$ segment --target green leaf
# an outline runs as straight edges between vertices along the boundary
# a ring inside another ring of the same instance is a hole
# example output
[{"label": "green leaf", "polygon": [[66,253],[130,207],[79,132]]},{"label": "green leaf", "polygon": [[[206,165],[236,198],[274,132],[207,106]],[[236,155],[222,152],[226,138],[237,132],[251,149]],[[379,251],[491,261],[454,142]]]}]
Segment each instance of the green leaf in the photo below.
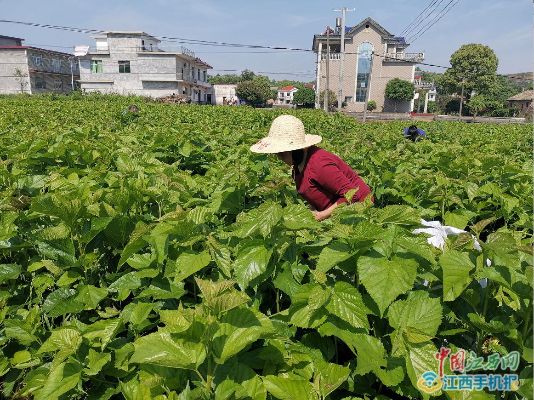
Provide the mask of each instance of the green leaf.
[{"label": "green leaf", "polygon": [[440,257],[439,262],[443,271],[443,301],[452,301],[459,297],[472,280],[470,273],[475,267],[466,253],[462,253],[454,250],[448,250]]},{"label": "green leaf", "polygon": [[84,369],[84,374],[90,376],[94,376],[98,374],[107,363],[111,361],[111,353],[101,353],[96,351],[90,348],[84,365],[88,366]]},{"label": "green leaf", "polygon": [[139,222],[136,226],[130,237],[129,241],[122,251],[118,266],[122,266],[128,259],[131,256],[141,249],[146,246],[147,242],[142,237],[150,231],[150,226]]},{"label": "green leaf", "polygon": [[442,319],[442,307],[439,298],[430,298],[428,293],[423,291],[414,291],[409,293],[406,300],[398,300],[390,306],[388,313],[389,324],[397,330],[392,335],[394,353],[402,352],[402,347],[404,342],[413,343],[421,343],[429,340],[435,336]]},{"label": "green leaf", "polygon": [[369,323],[366,315],[373,313],[365,306],[361,295],[357,289],[348,283],[344,282],[337,282],[334,286],[330,300],[326,307],[328,311],[342,320],[346,321],[356,328],[360,328],[369,329]]},{"label": "green leaf", "polygon": [[272,254],[272,250],[268,250],[264,245],[257,241],[252,241],[239,249],[234,265],[234,271],[236,279],[240,287],[244,289],[248,287],[250,282],[262,275],[266,271]]},{"label": "green leaf", "polygon": [[60,329],[53,331],[50,336],[37,351],[37,354],[59,351],[55,356],[54,363],[61,363],[69,356],[75,353],[78,349],[82,342],[82,338],[80,332],[74,329],[68,328],[60,328]]},{"label": "green leaf", "polygon": [[141,302],[137,303],[131,303],[126,306],[123,310],[121,314],[121,318],[125,321],[130,322],[134,327],[138,327],[147,322],[148,317],[154,306],[154,304],[150,303],[146,303]]},{"label": "green leaf", "polygon": [[137,289],[141,286],[141,281],[137,273],[138,272],[131,272],[121,276],[107,288],[111,292],[118,292],[117,299],[121,301],[126,299],[130,294],[131,291]]},{"label": "green leaf", "polygon": [[2,284],[7,281],[17,279],[21,272],[21,266],[17,264],[0,264],[0,284]]},{"label": "green leaf", "polygon": [[319,256],[319,259],[317,265],[317,270],[325,273],[335,266],[344,261],[350,258],[353,254],[349,246],[345,243],[341,241],[333,241],[323,248]]},{"label": "green leaf", "polygon": [[357,334],[355,337],[355,345],[357,353],[357,365],[355,371],[356,374],[361,375],[381,369],[381,367],[386,367],[387,363],[386,358],[386,353],[383,344],[379,339],[372,336],[361,334]]},{"label": "green leaf", "polygon": [[[418,345],[410,345],[408,348],[408,352],[407,357],[405,357],[407,373],[413,386],[417,389],[417,381],[421,378],[422,374],[428,371],[433,371],[437,373],[438,365],[438,361],[435,356],[437,353],[437,349],[432,342]],[[431,395],[436,396],[441,395],[441,391],[437,391]],[[426,393],[422,392],[420,393],[426,395]]]},{"label": "green leaf", "polygon": [[233,231],[234,235],[241,238],[247,238],[252,237],[259,233],[265,238],[270,234],[275,225],[279,222],[282,217],[282,208],[279,204],[272,202],[267,202],[245,214],[239,215]]},{"label": "green leaf", "polygon": [[219,326],[212,339],[215,361],[219,364],[223,364],[231,357],[239,353],[245,348],[257,340],[263,335],[271,331],[272,327],[269,320],[264,316],[249,309],[241,308],[237,308],[226,313],[221,319]]},{"label": "green leaf", "polygon": [[358,260],[358,272],[362,283],[378,306],[382,316],[388,306],[401,294],[406,292],[412,288],[417,275],[417,263],[413,260],[394,257],[390,260],[383,258],[360,257]]},{"label": "green leaf", "polygon": [[98,234],[106,229],[109,224],[113,219],[112,217],[97,217],[91,219],[90,226],[82,235],[80,241],[87,244],[93,240]]},{"label": "green leaf", "polygon": [[61,363],[50,370],[43,388],[35,392],[35,400],[57,400],[62,395],[75,388],[81,380],[81,365],[70,363]]},{"label": "green leaf", "polygon": [[71,313],[77,313],[83,310],[84,305],[75,300],[77,293],[75,289],[61,288],[49,294],[43,304],[43,311],[51,317],[55,317]]},{"label": "green leaf", "polygon": [[211,257],[209,252],[207,251],[198,254],[191,251],[185,251],[179,255],[176,261],[175,266],[175,272],[174,281],[178,282],[183,280],[199,271],[208,265],[211,261]]},{"label": "green leaf", "polygon": [[420,217],[416,210],[410,207],[403,205],[389,205],[380,209],[374,209],[373,212],[377,221],[383,224],[411,225],[415,226],[420,224]]},{"label": "green leaf", "polygon": [[133,363],[158,365],[158,366],[174,368],[195,369],[203,362],[206,357],[206,351],[204,345],[200,342],[196,343],[188,342],[182,339],[174,339],[168,332],[156,332],[137,339],[134,343],[135,350],[130,360]]},{"label": "green leaf", "polygon": [[319,382],[319,392],[323,399],[333,392],[347,380],[350,373],[350,368],[341,366],[337,364],[319,361],[319,362],[315,363],[316,369],[316,374],[314,380]]},{"label": "green leaf", "polygon": [[91,341],[95,339],[99,339],[100,344],[103,351],[110,341],[120,332],[123,327],[122,319],[118,318],[114,319],[100,320],[86,327],[82,333],[83,337],[88,339]]},{"label": "green leaf", "polygon": [[107,289],[103,288],[99,288],[92,285],[81,285],[77,287],[78,293],[76,297],[75,296],[75,301],[79,303],[84,304],[86,310],[95,309],[102,300],[106,298],[108,293]]},{"label": "green leaf", "polygon": [[235,392],[235,398],[239,398],[257,400],[266,400],[267,393],[263,382],[253,369],[235,359],[233,362],[229,361],[223,365],[219,365],[216,375],[216,379],[215,400],[224,400],[232,398],[232,396]]},{"label": "green leaf", "polygon": [[227,248],[218,243],[216,240],[209,236],[207,241],[210,253],[213,260],[226,278],[230,278],[232,275],[232,266],[231,251]]},{"label": "green leaf", "polygon": [[291,204],[283,209],[283,223],[284,227],[290,230],[315,229],[320,228],[321,224],[316,221],[311,211],[306,206],[299,204]]},{"label": "green leaf", "polygon": [[268,392],[277,399],[286,400],[293,400],[297,399],[302,400],[317,400],[317,396],[313,389],[312,384],[306,380],[302,379],[292,378],[269,375],[262,378]]}]

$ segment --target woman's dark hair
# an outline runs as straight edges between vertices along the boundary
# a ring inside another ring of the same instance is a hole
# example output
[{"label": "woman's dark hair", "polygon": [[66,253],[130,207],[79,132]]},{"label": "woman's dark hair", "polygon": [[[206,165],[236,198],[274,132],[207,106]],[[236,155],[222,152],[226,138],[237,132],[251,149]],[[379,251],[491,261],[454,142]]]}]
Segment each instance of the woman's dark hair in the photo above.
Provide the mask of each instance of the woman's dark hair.
[{"label": "woman's dark hair", "polygon": [[296,167],[301,164],[304,159],[304,150],[302,149],[297,149],[299,150],[295,150],[291,151],[292,161],[294,167]]},{"label": "woman's dark hair", "polygon": [[408,133],[411,135],[416,135],[418,133],[418,129],[416,125],[411,125],[408,129]]}]

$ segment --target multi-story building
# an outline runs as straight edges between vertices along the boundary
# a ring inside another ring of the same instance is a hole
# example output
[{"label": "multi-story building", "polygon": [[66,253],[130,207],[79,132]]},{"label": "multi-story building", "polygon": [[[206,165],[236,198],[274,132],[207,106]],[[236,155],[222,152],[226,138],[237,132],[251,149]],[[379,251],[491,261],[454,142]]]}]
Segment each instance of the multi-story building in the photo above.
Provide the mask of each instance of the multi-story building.
[{"label": "multi-story building", "polygon": [[0,93],[5,94],[27,93],[31,94],[49,92],[65,93],[71,91],[79,77],[79,71],[75,57],[71,54],[23,45],[24,39],[6,36],[0,36]]},{"label": "multi-story building", "polygon": [[276,104],[291,104],[293,103],[293,99],[294,93],[295,93],[299,90],[295,86],[289,85],[291,86],[286,86],[279,89],[278,88],[278,93],[277,97]]},{"label": "multi-story building", "polygon": [[95,91],[106,93],[130,94],[154,97],[168,96],[173,94],[186,96],[196,103],[210,103],[211,86],[208,82],[207,75],[207,70],[213,67],[196,57],[192,51],[182,47],[177,51],[165,51],[160,48],[160,40],[144,32],[111,31],[95,37],[96,47],[87,49],[84,55],[79,56],[81,77],[80,82],[82,90],[90,92]]},{"label": "multi-story building", "polygon": [[[371,18],[367,18],[352,27],[345,27],[345,51],[342,69],[343,73],[341,89],[342,93],[342,100],[347,104],[346,109],[350,111],[359,112],[363,111],[366,98],[376,101],[378,111],[393,111],[395,107],[395,102],[385,98],[385,89],[388,82],[394,77],[413,82],[416,64],[424,60],[424,53],[406,53],[408,45],[403,37],[396,37]],[[335,30],[330,30],[329,36],[325,33],[313,36],[313,49],[317,54],[316,92],[319,93],[326,89],[327,49],[327,41],[329,46],[329,87],[337,96],[339,92],[339,74],[341,59],[341,26]],[[409,112],[413,107],[413,101],[398,102],[396,108],[400,112]]]}]

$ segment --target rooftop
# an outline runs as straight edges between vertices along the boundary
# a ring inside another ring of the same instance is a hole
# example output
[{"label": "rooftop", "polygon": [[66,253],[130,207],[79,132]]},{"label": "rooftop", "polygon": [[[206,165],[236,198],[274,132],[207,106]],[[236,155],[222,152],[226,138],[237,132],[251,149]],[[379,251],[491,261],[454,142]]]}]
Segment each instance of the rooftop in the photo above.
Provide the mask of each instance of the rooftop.
[{"label": "rooftop", "polygon": [[4,35],[0,35],[0,39],[7,39],[19,41],[23,41],[26,39],[21,38],[8,36]]},{"label": "rooftop", "polygon": [[279,89],[279,91],[284,92],[289,92],[294,90],[297,89],[295,86],[289,85],[290,86],[286,86]]},{"label": "rooftop", "polygon": [[532,101],[534,97],[534,90],[527,90],[509,98],[508,101],[525,101],[529,100]]}]

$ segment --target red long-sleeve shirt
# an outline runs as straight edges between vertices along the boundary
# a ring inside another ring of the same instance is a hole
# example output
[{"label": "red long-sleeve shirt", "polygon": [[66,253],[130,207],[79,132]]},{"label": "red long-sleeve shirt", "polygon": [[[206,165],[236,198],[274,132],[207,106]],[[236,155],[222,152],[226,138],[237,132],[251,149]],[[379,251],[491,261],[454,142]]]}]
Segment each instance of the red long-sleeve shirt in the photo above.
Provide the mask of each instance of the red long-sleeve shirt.
[{"label": "red long-sleeve shirt", "polygon": [[361,179],[355,171],[339,157],[323,149],[313,146],[308,149],[307,159],[303,171],[299,172],[297,168],[294,168],[294,177],[298,193],[318,211],[324,210],[335,203],[347,202],[344,196],[350,189],[358,189],[352,198],[352,202],[361,202],[372,192],[367,184]]}]

